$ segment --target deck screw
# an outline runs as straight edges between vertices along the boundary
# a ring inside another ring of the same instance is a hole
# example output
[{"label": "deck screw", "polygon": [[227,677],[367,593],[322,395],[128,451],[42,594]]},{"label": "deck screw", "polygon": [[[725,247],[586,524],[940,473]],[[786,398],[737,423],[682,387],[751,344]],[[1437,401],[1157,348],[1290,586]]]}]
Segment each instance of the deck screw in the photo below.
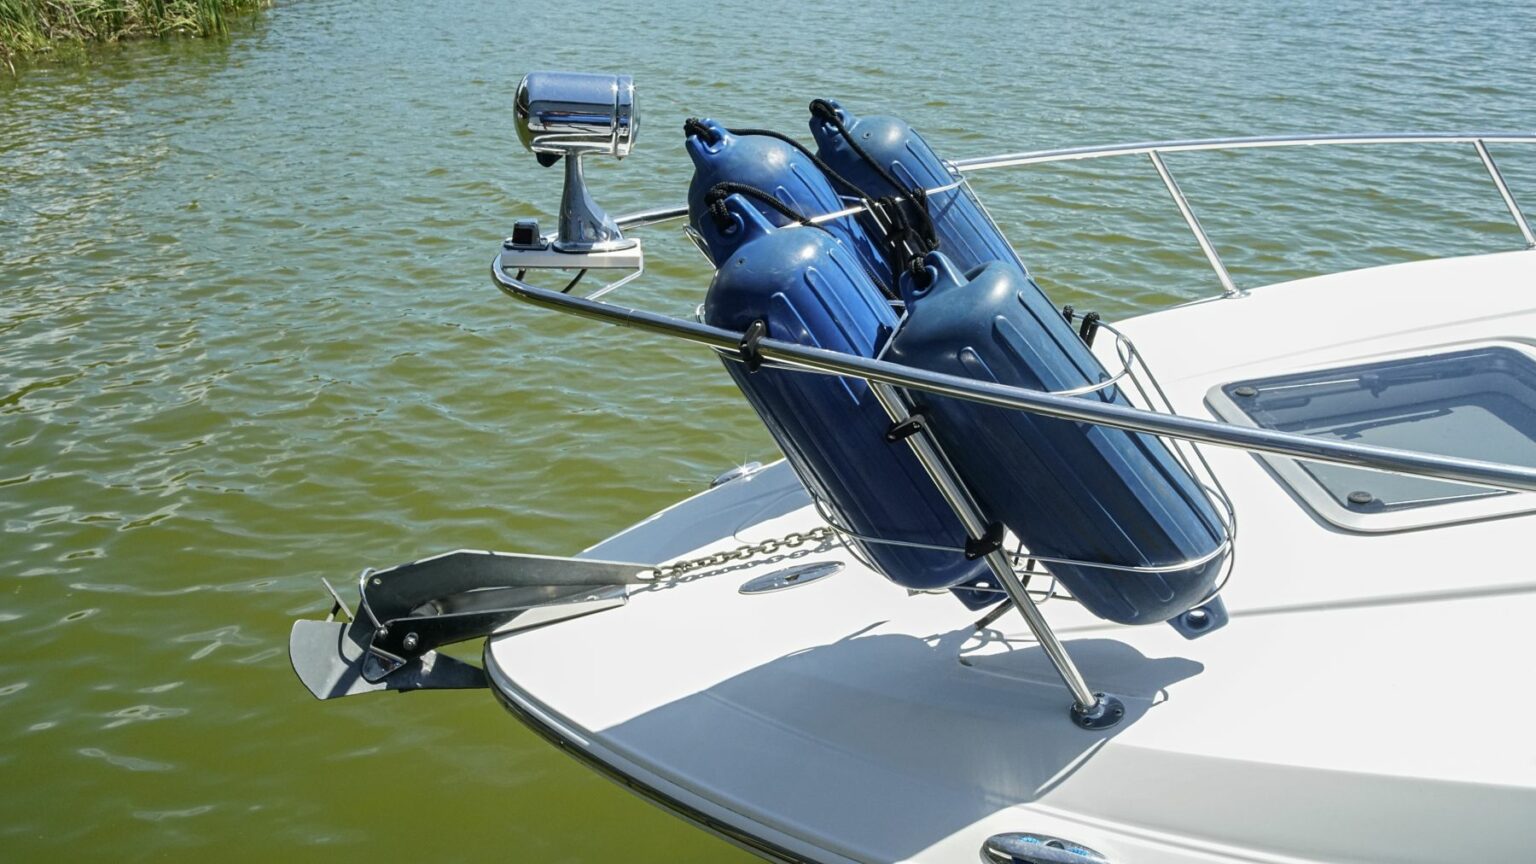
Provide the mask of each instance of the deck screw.
[{"label": "deck screw", "polygon": [[1244,385],[1236,388],[1232,391],[1234,395],[1241,397],[1255,397],[1258,393],[1257,388],[1248,385]]},{"label": "deck screw", "polygon": [[1375,499],[1371,493],[1364,491],[1352,491],[1347,497],[1349,503],[1357,505],[1364,505],[1372,503]]}]

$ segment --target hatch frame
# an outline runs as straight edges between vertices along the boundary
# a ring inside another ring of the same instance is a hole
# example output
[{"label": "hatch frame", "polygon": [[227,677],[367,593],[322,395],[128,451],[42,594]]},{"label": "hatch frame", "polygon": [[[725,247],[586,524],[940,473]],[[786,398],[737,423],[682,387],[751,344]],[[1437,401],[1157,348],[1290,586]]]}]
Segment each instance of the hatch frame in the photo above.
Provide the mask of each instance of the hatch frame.
[{"label": "hatch frame", "polygon": [[[1315,515],[1337,528],[1359,533],[1382,533],[1441,527],[1536,512],[1536,493],[1485,487],[1475,496],[1426,501],[1374,511],[1352,509],[1345,505],[1306,466],[1310,460],[1290,458],[1270,453],[1252,452],[1254,456],[1291,495]],[[1439,344],[1425,348],[1329,360],[1325,363],[1221,381],[1208,389],[1204,400],[1214,416],[1231,424],[1258,429],[1273,429],[1253,417],[1228,394],[1228,389],[1310,374],[1352,370],[1364,366],[1406,360],[1429,360],[1482,349],[1512,350],[1536,365],[1536,347],[1517,339],[1501,338]]]}]

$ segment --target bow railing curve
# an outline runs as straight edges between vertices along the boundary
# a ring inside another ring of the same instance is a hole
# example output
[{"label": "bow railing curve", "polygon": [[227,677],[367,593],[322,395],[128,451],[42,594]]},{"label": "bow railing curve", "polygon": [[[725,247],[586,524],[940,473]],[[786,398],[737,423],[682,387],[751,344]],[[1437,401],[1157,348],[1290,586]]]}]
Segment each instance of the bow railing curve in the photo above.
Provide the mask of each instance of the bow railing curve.
[{"label": "bow railing curve", "polygon": [[[1270,429],[1249,427],[978,381],[765,338],[757,344],[761,357],[771,363],[823,374],[840,375],[1052,417],[1253,452],[1344,465],[1515,491],[1536,492],[1536,468],[1333,440]],[[1472,145],[1528,247],[1536,249],[1536,236],[1488,150],[1488,144],[1536,144],[1536,133],[1462,132],[1267,136],[1161,141],[1010,153],[950,161],[956,178],[987,170],[1082,160],[1147,155],[1221,282],[1225,297],[1242,297],[1244,292],[1237,288],[1162,157],[1166,153],[1330,145],[1455,144]],[[745,334],[597,299],[617,285],[585,297],[532,285],[524,280],[522,271],[499,255],[492,266],[493,280],[501,290],[517,299],[577,316],[695,342],[733,357]],[[687,206],[641,210],[616,219],[623,229],[660,224],[687,216]],[[826,218],[845,216],[860,209],[853,207]]]}]

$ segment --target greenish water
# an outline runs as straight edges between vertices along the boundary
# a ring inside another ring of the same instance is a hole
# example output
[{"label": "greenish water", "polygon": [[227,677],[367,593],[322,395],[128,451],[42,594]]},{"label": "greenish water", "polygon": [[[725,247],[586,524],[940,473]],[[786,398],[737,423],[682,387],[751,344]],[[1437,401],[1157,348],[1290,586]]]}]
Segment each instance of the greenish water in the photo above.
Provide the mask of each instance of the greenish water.
[{"label": "greenish water", "polygon": [[[283,651],[290,618],[323,611],[318,581],[459,546],[569,554],[700,488],[726,465],[774,456],[771,443],[711,357],[689,348],[606,330],[515,304],[488,286],[487,263],[514,219],[533,212],[552,224],[560,173],[537,168],[509,131],[509,99],[518,74],[533,67],[631,71],[641,83],[645,124],[635,156],[588,171],[599,198],[615,212],[680,201],[690,171],[678,131],[689,114],[801,132],[809,98],[833,95],[857,110],[902,112],[948,155],[1164,137],[1385,129],[1536,127],[1536,8],[1528,4],[1321,3],[1087,7],[1074,3],[969,3],[959,19],[937,20],[934,4],[894,2],[869,11],[835,11],[810,4],[609,4],[562,16],[559,4],[428,3],[367,5],[318,0],[278,5],[227,42],[146,43],[103,52],[85,67],[34,67],[0,80],[0,687],[0,840],[7,858],[278,860],[744,861],[747,857],[630,797],[533,738],[482,692],[313,702],[293,678]],[[1470,148],[1347,149],[1168,158],[1242,285],[1416,257],[1515,248],[1518,238]],[[1118,317],[1213,293],[1217,288],[1145,160],[986,175],[977,186],[1055,299]],[[678,231],[649,230],[649,274],[629,299],[683,313],[699,301],[709,275]],[[1536,150],[1495,149],[1516,192],[1536,204]]]}]

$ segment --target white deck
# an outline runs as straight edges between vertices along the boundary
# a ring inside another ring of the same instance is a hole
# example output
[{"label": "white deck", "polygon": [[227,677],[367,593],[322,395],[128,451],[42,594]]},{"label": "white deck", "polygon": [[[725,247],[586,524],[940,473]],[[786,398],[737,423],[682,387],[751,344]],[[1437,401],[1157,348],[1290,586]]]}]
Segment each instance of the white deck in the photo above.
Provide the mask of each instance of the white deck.
[{"label": "white deck", "polygon": [[[1096,849],[1115,862],[1426,862],[1536,859],[1536,699],[1530,686],[1536,582],[1528,550],[1536,516],[1518,516],[1399,533],[1349,534],[1316,518],[1246,452],[1205,448],[1241,520],[1235,569],[1224,595],[1233,621],[1205,638],[1187,642],[1167,626],[1131,628],[1101,622],[1065,600],[1042,607],[1093,687],[1121,695],[1129,714],[1118,727],[1098,733],[1079,730],[1066,718],[1070,699],[1015,612],[977,636],[973,614],[947,595],[911,595],[850,560],[845,572],[802,588],[752,597],[737,593],[742,581],[786,564],[774,558],[633,594],[629,607],[491,640],[485,655],[495,683],[512,699],[591,757],[685,806],[810,860],[974,862],[985,837],[1008,830],[1055,834]],[[1210,387],[1238,378],[1489,340],[1536,344],[1535,251],[1422,262],[1320,277],[1260,289],[1245,298],[1198,303],[1122,323],[1183,415],[1211,417],[1202,397]],[[599,558],[650,562],[772,537],[819,522],[783,463],[669,509],[591,550]],[[795,560],[848,557],[836,546]]]}]

